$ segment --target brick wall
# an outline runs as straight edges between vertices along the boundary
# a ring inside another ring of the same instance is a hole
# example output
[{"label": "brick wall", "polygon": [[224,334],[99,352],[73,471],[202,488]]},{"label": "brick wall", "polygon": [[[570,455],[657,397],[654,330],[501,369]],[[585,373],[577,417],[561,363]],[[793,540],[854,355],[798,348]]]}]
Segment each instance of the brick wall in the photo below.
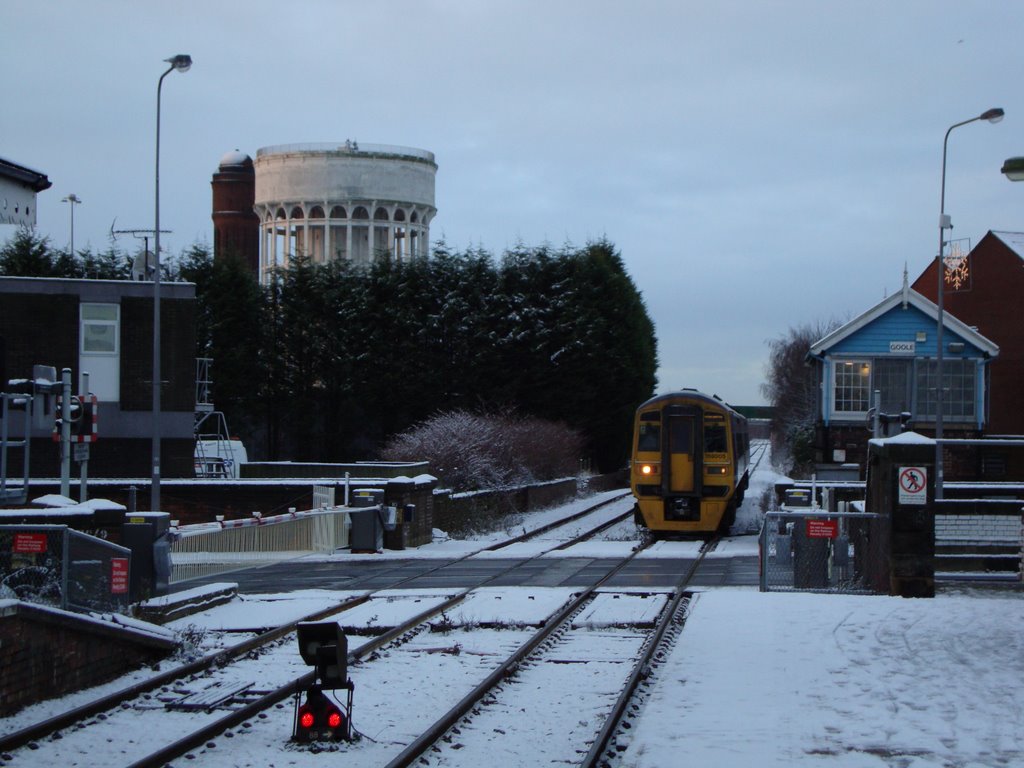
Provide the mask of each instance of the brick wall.
[{"label": "brick wall", "polygon": [[142,665],[155,663],[166,656],[174,647],[174,643],[121,627],[109,626],[62,611],[12,601],[0,607],[0,716],[7,716],[30,704],[106,682]]}]

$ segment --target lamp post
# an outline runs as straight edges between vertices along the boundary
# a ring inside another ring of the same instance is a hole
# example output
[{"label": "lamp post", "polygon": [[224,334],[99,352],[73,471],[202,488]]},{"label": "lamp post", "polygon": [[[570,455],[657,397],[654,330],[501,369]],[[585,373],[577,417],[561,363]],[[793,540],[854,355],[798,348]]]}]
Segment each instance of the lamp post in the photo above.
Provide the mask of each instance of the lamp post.
[{"label": "lamp post", "polygon": [[81,204],[82,200],[72,193],[63,198],[61,202],[66,202],[70,204],[70,253],[73,258],[74,256],[74,208],[76,204]]},{"label": "lamp post", "polygon": [[161,89],[165,77],[174,70],[186,73],[193,62],[189,55],[180,54],[164,61],[171,64],[159,78],[157,92],[155,174],[155,218],[154,235],[155,239],[153,305],[153,329],[152,436],[151,511],[160,511],[160,489],[161,431],[160,427],[161,409],[161,361],[160,266],[160,204],[159,200],[160,130]]},{"label": "lamp post", "polygon": [[1024,181],[1024,157],[1014,157],[1006,159],[1000,171],[1011,181]]},{"label": "lamp post", "polygon": [[935,459],[935,498],[940,501],[943,497],[943,457],[941,443],[943,432],[944,405],[943,400],[943,372],[944,266],[943,255],[945,243],[945,230],[953,228],[950,219],[944,212],[947,147],[950,134],[955,128],[977,121],[983,120],[993,123],[999,122],[1004,117],[1004,110],[1000,108],[992,108],[973,118],[954,124],[947,129],[943,144],[943,153],[941,183],[939,234],[939,247],[936,259],[937,283],[937,319],[936,384]]}]

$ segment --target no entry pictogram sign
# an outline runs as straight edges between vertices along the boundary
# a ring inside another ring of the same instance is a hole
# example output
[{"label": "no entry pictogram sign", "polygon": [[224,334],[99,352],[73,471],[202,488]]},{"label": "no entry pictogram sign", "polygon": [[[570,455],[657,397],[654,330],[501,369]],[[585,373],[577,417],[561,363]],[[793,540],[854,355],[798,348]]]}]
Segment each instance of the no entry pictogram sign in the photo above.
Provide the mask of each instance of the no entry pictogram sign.
[{"label": "no entry pictogram sign", "polygon": [[908,505],[927,505],[927,467],[900,467],[898,478],[898,503]]}]

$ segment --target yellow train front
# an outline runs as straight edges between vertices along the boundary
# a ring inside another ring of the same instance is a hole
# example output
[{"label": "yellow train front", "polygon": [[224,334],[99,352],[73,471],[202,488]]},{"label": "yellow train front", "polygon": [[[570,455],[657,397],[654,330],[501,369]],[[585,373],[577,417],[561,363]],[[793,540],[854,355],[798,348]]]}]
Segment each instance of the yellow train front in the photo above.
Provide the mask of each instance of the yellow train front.
[{"label": "yellow train front", "polygon": [[749,442],[746,418],[719,399],[692,389],[654,397],[640,406],[635,415],[631,468],[631,488],[636,500],[636,521],[656,536],[725,533],[732,524],[748,484]]}]

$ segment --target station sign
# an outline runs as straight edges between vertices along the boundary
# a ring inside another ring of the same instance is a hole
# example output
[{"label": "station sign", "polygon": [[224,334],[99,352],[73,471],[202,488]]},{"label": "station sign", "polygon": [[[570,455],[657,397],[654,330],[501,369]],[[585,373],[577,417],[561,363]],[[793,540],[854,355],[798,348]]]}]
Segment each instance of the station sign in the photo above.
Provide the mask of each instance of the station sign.
[{"label": "station sign", "polygon": [[916,341],[889,341],[889,350],[890,354],[902,354],[913,355],[916,351]]}]

